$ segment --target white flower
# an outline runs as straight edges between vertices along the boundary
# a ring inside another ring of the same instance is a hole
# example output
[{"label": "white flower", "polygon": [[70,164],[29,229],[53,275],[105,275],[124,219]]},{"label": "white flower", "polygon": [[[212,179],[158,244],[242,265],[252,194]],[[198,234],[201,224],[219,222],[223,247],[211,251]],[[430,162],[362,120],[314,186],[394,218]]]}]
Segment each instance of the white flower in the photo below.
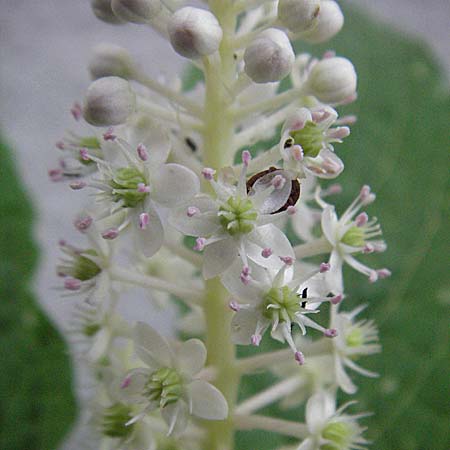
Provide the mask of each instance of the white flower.
[{"label": "white flower", "polygon": [[367,416],[367,414],[347,415],[342,412],[352,403],[348,403],[337,410],[335,405],[336,401],[334,395],[326,391],[320,391],[311,397],[308,401],[306,407],[306,422],[310,436],[301,443],[297,450],[364,450],[365,446],[369,442],[361,436],[366,428],[361,427],[357,421],[359,418]]},{"label": "white flower", "polygon": [[278,17],[281,23],[293,32],[303,32],[316,27],[318,15],[319,15],[322,7],[321,0],[280,0],[278,4]]},{"label": "white flower", "polygon": [[113,239],[130,224],[137,231],[133,234],[137,239],[138,246],[147,258],[158,251],[164,241],[164,229],[159,210],[163,207],[175,207],[185,202],[199,191],[199,180],[191,170],[178,164],[165,164],[170,148],[170,141],[164,129],[158,124],[145,117],[138,116],[134,123],[125,129],[125,140],[117,135],[114,141],[123,156],[122,161],[117,160],[112,163],[92,157],[97,163],[100,177],[90,184],[94,188],[98,189],[97,200],[103,205],[97,216],[97,222],[105,239]]},{"label": "white flower", "polygon": [[343,285],[342,266],[345,262],[358,271],[368,276],[370,281],[374,282],[379,278],[390,276],[390,271],[386,269],[375,270],[368,267],[354,258],[353,253],[370,253],[375,251],[380,252],[386,249],[385,241],[378,239],[372,239],[382,235],[380,226],[375,218],[370,220],[365,212],[356,215],[362,207],[367,206],[375,200],[375,194],[371,193],[369,186],[363,186],[359,194],[338,220],[334,206],[328,204],[317,196],[317,201],[323,209],[321,224],[323,233],[331,248],[330,263],[331,269],[326,276],[327,282],[331,291],[337,294],[343,293]]},{"label": "white flower", "polygon": [[350,131],[348,127],[342,127],[330,128],[337,121],[337,113],[333,108],[326,106],[312,109],[300,108],[294,111],[284,124],[281,133],[280,152],[284,162],[284,168],[292,171],[299,177],[303,178],[307,174],[322,178],[336,178],[344,168],[342,161],[335,155],[332,143],[341,142],[343,138],[349,135]]},{"label": "white flower", "polygon": [[[231,266],[239,255],[243,265],[241,281],[246,282],[249,276],[249,259],[262,266],[279,268],[281,264],[278,256],[293,257],[293,250],[285,234],[271,223],[288,213],[289,208],[283,211],[291,195],[292,189],[292,182],[287,172],[280,170],[271,171],[258,178],[253,178],[253,183],[248,187],[246,180],[247,166],[251,155],[245,150],[243,156],[244,164],[237,186],[225,178],[228,173],[222,174],[224,179],[214,180],[214,170],[205,168],[203,172],[206,179],[210,181],[217,197],[214,199],[206,195],[198,196],[186,206],[175,211],[170,220],[173,226],[185,235],[198,236],[195,250],[204,250],[203,276],[207,279],[220,275]],[[261,256],[264,249],[271,255]]]},{"label": "white flower", "polygon": [[159,408],[163,418],[169,426],[169,434],[173,433],[178,434],[186,428],[189,414],[208,420],[224,420],[228,414],[227,402],[219,390],[207,382],[196,377],[203,368],[206,360],[206,350],[204,345],[199,339],[191,339],[177,346],[171,345],[153,329],[144,323],[138,323],[135,328],[135,334],[134,339],[137,356],[146,364],[147,368],[137,368],[130,371],[126,376],[121,386],[122,396],[126,403],[137,404],[141,405],[141,412],[127,423],[132,424],[144,417],[148,412]]},{"label": "white flower", "polygon": [[334,352],[335,374],[336,380],[340,388],[345,392],[349,394],[355,393],[357,389],[345,371],[345,366],[367,377],[375,377],[379,375],[361,367],[354,362],[361,356],[374,354],[381,351],[381,347],[378,342],[378,331],[375,323],[371,320],[366,320],[354,321],[355,317],[365,308],[365,304],[347,313],[344,312],[338,313],[335,310],[332,315],[331,325],[338,330],[338,336],[332,343]]},{"label": "white flower", "polygon": [[120,19],[126,22],[139,23],[147,23],[156,17],[161,11],[162,5],[160,0],[111,0],[111,7],[115,15]]},{"label": "white flower", "polygon": [[302,334],[306,334],[306,326],[322,331],[326,337],[334,337],[337,333],[332,329],[325,329],[307,316],[318,312],[317,307],[323,302],[335,302],[335,297],[326,297],[323,288],[323,278],[319,273],[324,272],[328,269],[328,265],[321,265],[321,269],[294,277],[293,260],[285,259],[286,263],[282,268],[277,271],[267,269],[251,264],[251,277],[246,286],[239,281],[239,267],[236,263],[232,269],[222,276],[222,282],[233,297],[230,307],[237,312],[232,321],[232,339],[237,344],[246,345],[250,344],[259,345],[263,335],[270,326],[272,337],[281,342],[287,342],[294,353],[296,360],[302,365],[304,361],[303,354],[298,350],[292,336],[292,324],[296,323],[300,327]]}]

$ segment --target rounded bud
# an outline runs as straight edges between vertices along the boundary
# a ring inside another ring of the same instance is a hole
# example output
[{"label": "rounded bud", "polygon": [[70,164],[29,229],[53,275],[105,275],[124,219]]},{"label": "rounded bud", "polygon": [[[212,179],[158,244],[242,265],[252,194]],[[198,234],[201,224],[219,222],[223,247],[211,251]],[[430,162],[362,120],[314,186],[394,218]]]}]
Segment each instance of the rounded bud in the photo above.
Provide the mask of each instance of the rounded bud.
[{"label": "rounded bud", "polygon": [[265,83],[279,81],[289,74],[295,60],[295,55],[289,40],[285,33],[280,30],[272,28],[264,31],[254,39],[246,49],[244,54],[245,70],[246,74],[256,83]]},{"label": "rounded bud", "polygon": [[113,11],[116,16],[124,21],[140,24],[148,22],[160,13],[162,6],[160,0],[111,0],[111,6]]},{"label": "rounded bud", "polygon": [[95,15],[98,19],[111,24],[119,24],[123,23],[121,19],[116,16],[113,11],[111,5],[111,0],[91,0],[91,6],[93,11]]},{"label": "rounded bud", "polygon": [[353,65],[348,59],[341,57],[332,57],[323,59],[313,66],[308,78],[307,84],[307,88],[310,94],[314,96],[320,101],[324,103],[335,104],[342,103],[355,95],[357,84],[357,76]]},{"label": "rounded bud", "polygon": [[168,24],[168,32],[171,43],[175,51],[184,57],[194,59],[211,54],[218,50],[221,42],[223,33],[219,23],[215,16],[210,11],[192,7],[184,7],[175,12],[170,18]]},{"label": "rounded bud", "polygon": [[119,46],[111,44],[103,43],[94,47],[92,56],[88,66],[92,79],[97,79],[110,76],[115,76],[127,79],[132,78],[134,67],[132,59],[127,50]]},{"label": "rounded bud", "polygon": [[135,96],[128,81],[121,78],[112,76],[101,78],[93,82],[88,88],[84,102],[83,113],[85,120],[89,123],[95,126],[104,126],[117,125],[125,122],[127,119],[135,110],[136,101]]},{"label": "rounded bud", "polygon": [[306,41],[312,43],[322,43],[332,38],[341,30],[344,23],[344,16],[338,4],[334,1],[328,0],[330,1],[322,1],[319,14],[317,18],[317,22],[315,27],[301,34],[301,38]]},{"label": "rounded bud", "polygon": [[282,25],[294,33],[303,32],[312,28],[316,25],[318,16],[321,8],[321,4],[320,0],[279,0],[278,9],[278,17]]}]

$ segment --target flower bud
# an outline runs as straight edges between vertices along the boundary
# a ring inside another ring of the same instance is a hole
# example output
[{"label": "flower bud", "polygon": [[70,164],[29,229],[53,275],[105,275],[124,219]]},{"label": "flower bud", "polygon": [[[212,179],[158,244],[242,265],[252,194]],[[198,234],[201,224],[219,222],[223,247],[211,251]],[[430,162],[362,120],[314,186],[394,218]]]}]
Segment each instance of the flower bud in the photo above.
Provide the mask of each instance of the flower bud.
[{"label": "flower bud", "polygon": [[256,83],[265,83],[278,81],[287,76],[290,72],[295,59],[295,55],[289,40],[285,33],[275,28],[271,28],[263,32],[254,39],[246,49],[244,54],[245,68],[246,74]]},{"label": "flower bud", "polygon": [[94,13],[97,18],[107,23],[114,24],[119,24],[123,23],[122,20],[115,15],[111,7],[111,0],[91,0],[91,6]]},{"label": "flower bud", "polygon": [[301,34],[301,38],[306,41],[312,43],[321,43],[330,39],[340,31],[344,22],[344,16],[338,4],[334,1],[322,1],[319,14],[317,18],[317,22],[315,27]]},{"label": "flower bud", "polygon": [[353,65],[348,59],[341,57],[332,57],[323,59],[314,65],[309,75],[306,87],[311,95],[315,96],[318,100],[324,103],[335,104],[342,103],[356,94],[357,76]]},{"label": "flower bud", "polygon": [[175,51],[184,57],[193,59],[214,53],[219,48],[222,38],[223,33],[219,23],[214,15],[210,11],[192,7],[184,7],[175,12],[169,19],[168,28],[169,37],[172,45]]},{"label": "flower bud", "polygon": [[321,4],[320,0],[279,0],[278,9],[278,17],[282,25],[294,33],[303,32],[313,28],[316,24],[318,15],[321,8]]},{"label": "flower bud", "polygon": [[134,112],[136,100],[135,95],[127,81],[121,78],[112,76],[98,79],[91,84],[88,88],[84,102],[83,114],[86,121],[95,126],[102,126],[117,125],[125,122],[130,115]]},{"label": "flower bud", "polygon": [[97,79],[110,76],[120,77],[126,79],[131,78],[134,70],[132,59],[127,50],[119,46],[104,43],[96,46],[93,50],[93,54],[88,67],[92,79]]},{"label": "flower bud", "polygon": [[112,0],[111,5],[112,9],[116,16],[126,22],[138,23],[146,23],[158,15],[162,7],[160,0]]}]

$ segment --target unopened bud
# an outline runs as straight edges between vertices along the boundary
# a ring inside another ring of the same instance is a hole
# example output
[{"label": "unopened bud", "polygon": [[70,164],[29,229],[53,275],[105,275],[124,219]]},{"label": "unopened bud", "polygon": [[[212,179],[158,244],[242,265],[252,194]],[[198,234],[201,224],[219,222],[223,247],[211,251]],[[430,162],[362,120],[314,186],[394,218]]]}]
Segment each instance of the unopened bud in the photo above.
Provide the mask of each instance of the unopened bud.
[{"label": "unopened bud", "polygon": [[306,41],[312,43],[321,43],[327,41],[337,34],[341,29],[344,23],[344,16],[338,4],[334,1],[322,1],[321,3],[319,15],[318,14],[316,25],[311,29],[301,34],[301,38]]},{"label": "unopened bud", "polygon": [[139,23],[146,23],[155,17],[160,13],[162,6],[160,0],[112,0],[111,3],[112,9],[116,16],[126,22]]},{"label": "unopened bud", "polygon": [[256,83],[265,83],[278,81],[287,76],[290,72],[295,59],[295,55],[289,40],[285,33],[280,30],[272,28],[264,31],[253,40],[244,52],[245,71],[250,78]]},{"label": "unopened bud", "polygon": [[343,102],[356,94],[357,76],[353,65],[348,59],[341,57],[333,57],[321,60],[313,67],[309,76],[307,84],[311,95],[315,96],[321,102],[332,104],[337,104]]},{"label": "unopened bud", "polygon": [[104,126],[117,125],[125,122],[130,115],[134,112],[136,100],[135,95],[127,81],[118,77],[105,77],[94,81],[89,87],[87,91],[84,103],[83,114],[86,121],[95,126]]},{"label": "unopened bud", "polygon": [[211,12],[199,8],[189,7],[184,7],[175,12],[169,19],[168,28],[169,37],[174,50],[181,55],[187,58],[194,59],[211,54],[218,50],[221,42],[223,33],[219,23],[215,16]]},{"label": "unopened bud", "polygon": [[283,25],[294,33],[307,31],[314,27],[315,27],[320,10],[322,6],[320,0],[279,0],[278,9],[278,17],[282,25]]},{"label": "unopened bud", "polygon": [[127,50],[119,46],[104,43],[94,47],[92,57],[88,67],[91,75],[92,79],[96,79],[111,76],[115,76],[127,79],[132,77],[133,69],[133,61]]},{"label": "unopened bud", "polygon": [[111,0],[91,0],[91,6],[93,11],[95,15],[98,19],[111,24],[120,24],[124,22],[115,15],[112,9],[111,4]]}]

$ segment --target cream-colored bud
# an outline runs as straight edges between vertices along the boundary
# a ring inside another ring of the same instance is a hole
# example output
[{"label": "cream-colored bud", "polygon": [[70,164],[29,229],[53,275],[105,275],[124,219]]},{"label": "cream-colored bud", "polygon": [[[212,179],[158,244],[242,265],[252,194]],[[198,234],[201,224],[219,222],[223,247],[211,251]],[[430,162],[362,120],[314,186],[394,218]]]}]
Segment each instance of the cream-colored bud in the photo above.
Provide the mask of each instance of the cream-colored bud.
[{"label": "cream-colored bud", "polygon": [[105,77],[114,76],[128,79],[133,76],[134,66],[132,59],[127,50],[119,46],[111,44],[103,43],[94,47],[92,56],[88,67],[93,80]]},{"label": "cream-colored bud", "polygon": [[223,33],[219,23],[214,15],[210,11],[192,7],[184,7],[174,13],[169,19],[168,28],[169,37],[172,45],[176,52],[187,58],[194,59],[211,54],[218,50],[221,42]]},{"label": "cream-colored bud", "polygon": [[120,24],[124,22],[115,15],[112,9],[111,4],[111,0],[91,0],[91,6],[94,13],[97,18],[107,23],[114,24]]},{"label": "cream-colored bud", "polygon": [[306,41],[312,43],[321,43],[330,39],[334,36],[341,30],[344,23],[344,17],[339,5],[334,1],[328,0],[323,2],[322,0],[319,14],[317,18],[317,23],[314,28],[301,34],[301,38]]},{"label": "cream-colored bud", "polygon": [[117,125],[125,122],[130,115],[135,111],[136,105],[136,99],[134,94],[128,81],[118,77],[113,76],[98,79],[91,84],[88,89],[84,100],[83,113],[85,120],[89,123],[95,126],[104,126]]},{"label": "cream-colored bud", "polygon": [[245,70],[246,74],[256,83],[265,83],[279,81],[289,74],[295,60],[295,55],[289,40],[285,33],[279,29],[271,28],[258,35],[249,45],[246,49],[244,54]]},{"label": "cream-colored bud", "polygon": [[353,65],[348,59],[341,57],[330,57],[322,60],[315,64],[310,73],[305,87],[311,95],[315,96],[320,101],[324,103],[335,104],[341,103],[351,98],[356,94],[357,80],[357,76]]},{"label": "cream-colored bud", "polygon": [[313,28],[316,25],[317,19],[321,6],[320,0],[279,0],[278,9],[278,17],[280,21],[286,28],[295,33],[306,31]]},{"label": "cream-colored bud", "polygon": [[112,0],[111,5],[112,9],[116,16],[123,20],[123,21],[135,23],[146,23],[157,16],[160,12],[162,8],[161,1],[159,0]]}]

